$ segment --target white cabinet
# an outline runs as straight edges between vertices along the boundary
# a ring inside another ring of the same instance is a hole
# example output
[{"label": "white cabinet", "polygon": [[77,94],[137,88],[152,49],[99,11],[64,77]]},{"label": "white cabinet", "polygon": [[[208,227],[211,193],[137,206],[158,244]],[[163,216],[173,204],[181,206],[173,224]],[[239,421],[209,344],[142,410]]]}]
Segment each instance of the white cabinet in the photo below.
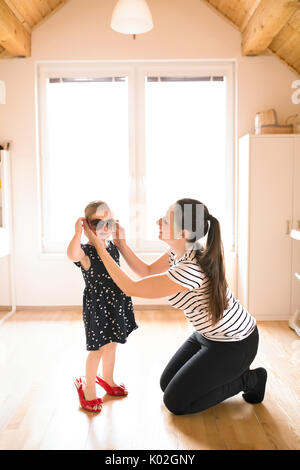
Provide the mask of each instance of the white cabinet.
[{"label": "white cabinet", "polygon": [[12,184],[10,159],[10,155],[8,151],[2,150],[0,152],[0,178],[1,182],[0,189],[0,258],[9,255],[9,273],[10,285],[11,311],[1,318],[0,325],[16,311],[15,288],[14,259],[13,234],[12,205]]},{"label": "white cabinet", "polygon": [[10,175],[9,152],[2,150],[0,153],[0,257],[6,256],[11,253],[10,240],[10,212],[11,208],[10,193],[10,186],[11,180]]},{"label": "white cabinet", "polygon": [[[291,304],[291,314],[300,308],[300,282],[299,278],[294,273],[300,274],[300,241],[297,239],[292,239],[292,281]],[[293,210],[294,228],[300,231],[300,135],[295,141],[295,155],[294,165],[293,200]]]},{"label": "white cabinet", "polygon": [[248,134],[239,139],[238,182],[238,268],[237,276],[238,290],[238,297],[252,315],[259,319],[287,319],[300,302],[299,291],[294,272],[300,269],[300,252],[295,240],[291,239],[290,232],[292,228],[297,228],[300,223],[300,135],[267,135],[257,136]]}]

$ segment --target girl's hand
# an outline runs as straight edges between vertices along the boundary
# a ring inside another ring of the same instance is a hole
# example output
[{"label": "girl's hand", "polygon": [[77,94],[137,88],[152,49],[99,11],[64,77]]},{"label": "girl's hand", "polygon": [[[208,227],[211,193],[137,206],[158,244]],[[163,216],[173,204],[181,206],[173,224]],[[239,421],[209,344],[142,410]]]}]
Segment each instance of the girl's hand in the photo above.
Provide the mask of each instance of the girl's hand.
[{"label": "girl's hand", "polygon": [[98,244],[103,245],[104,248],[105,246],[105,240],[100,238],[89,226],[86,220],[87,219],[83,219],[83,224],[84,232],[86,236],[93,244],[94,245]]},{"label": "girl's hand", "polygon": [[83,230],[83,225],[82,223],[85,219],[83,217],[79,217],[81,218],[78,218],[75,224],[75,234],[77,235],[81,235]]},{"label": "girl's hand", "polygon": [[115,223],[115,229],[112,233],[113,240],[114,244],[119,248],[123,241],[124,243],[126,238],[125,232],[125,229],[120,225],[118,220],[116,218]]}]

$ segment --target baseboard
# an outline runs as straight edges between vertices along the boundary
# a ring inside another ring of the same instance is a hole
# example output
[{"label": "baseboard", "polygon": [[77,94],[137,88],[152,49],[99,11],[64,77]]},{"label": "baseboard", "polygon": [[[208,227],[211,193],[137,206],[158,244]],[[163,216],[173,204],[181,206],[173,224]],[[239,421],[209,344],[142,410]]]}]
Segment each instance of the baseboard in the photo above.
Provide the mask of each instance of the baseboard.
[{"label": "baseboard", "polygon": [[[42,306],[17,306],[16,310],[19,311],[58,311],[76,311],[74,312],[82,311],[82,306],[78,305],[64,305],[46,306],[40,305]],[[183,316],[183,312],[168,305],[146,304],[141,304],[139,305],[134,305],[134,309],[137,311],[145,311],[166,310],[181,313]],[[288,321],[290,317],[287,313],[286,315],[275,316],[267,315],[259,315],[255,317],[257,321]],[[8,306],[0,306],[0,311],[10,311],[12,307]]]},{"label": "baseboard", "polygon": [[270,315],[258,315],[254,318],[258,321],[288,321],[290,317],[288,315],[272,316]]},{"label": "baseboard", "polygon": [[17,306],[16,309],[18,311],[42,311],[40,310],[49,311],[53,311],[57,310],[62,311],[78,311],[82,310],[82,307],[77,305],[73,306],[67,305],[68,306],[64,305],[63,306],[59,305],[47,306],[42,305],[38,306]]},{"label": "baseboard", "polygon": [[[40,310],[49,311],[59,310],[62,311],[82,311],[82,306],[77,305],[73,306],[65,305],[61,306],[60,304],[55,306],[17,306],[16,310],[19,311],[42,311]],[[147,304],[143,304],[139,305],[134,305],[134,310],[166,310],[179,311],[179,310],[167,305]],[[1,308],[1,310],[9,310],[9,307],[5,308]]]},{"label": "baseboard", "polygon": [[181,310],[176,309],[169,305],[159,305],[155,304],[151,305],[152,304],[147,304],[135,305],[134,303],[134,309],[137,310],[170,310],[179,312]]}]

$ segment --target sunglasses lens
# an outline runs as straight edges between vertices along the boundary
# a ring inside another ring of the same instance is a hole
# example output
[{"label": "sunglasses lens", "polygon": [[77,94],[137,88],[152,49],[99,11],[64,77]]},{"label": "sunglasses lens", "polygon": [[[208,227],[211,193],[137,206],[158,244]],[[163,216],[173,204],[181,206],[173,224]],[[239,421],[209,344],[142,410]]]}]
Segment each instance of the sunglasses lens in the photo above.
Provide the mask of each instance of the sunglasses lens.
[{"label": "sunglasses lens", "polygon": [[114,225],[114,220],[112,219],[105,220],[97,219],[98,220],[94,220],[90,221],[90,224],[93,229],[98,230],[102,230],[104,226],[107,226],[108,229],[111,229]]},{"label": "sunglasses lens", "polygon": [[89,225],[94,229],[96,229],[98,225],[99,221],[97,220],[94,220],[90,221]]}]

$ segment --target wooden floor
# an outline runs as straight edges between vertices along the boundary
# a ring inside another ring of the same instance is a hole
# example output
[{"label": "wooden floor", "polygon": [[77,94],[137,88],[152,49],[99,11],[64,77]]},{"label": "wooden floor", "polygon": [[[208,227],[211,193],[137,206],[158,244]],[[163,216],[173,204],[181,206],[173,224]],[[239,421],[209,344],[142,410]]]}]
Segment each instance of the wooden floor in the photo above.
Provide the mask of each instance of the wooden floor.
[{"label": "wooden floor", "polygon": [[124,398],[115,398],[104,395],[99,387],[99,396],[104,396],[104,405],[101,414],[87,413],[80,408],[72,377],[83,375],[86,355],[83,326],[80,312],[19,311],[0,328],[0,450],[43,449],[92,449],[137,450],[146,449],[167,450],[224,449],[292,450],[300,449],[300,392],[299,388],[300,338],[288,327],[287,322],[258,322],[260,334],[260,347],[252,367],[264,366],[269,373],[265,399],[262,404],[252,405],[245,402],[240,394],[204,412],[183,416],[172,415],[164,406],[159,385],[160,374],[170,357],[192,331],[180,311],[136,311],[136,318],[140,328],[130,335],[127,344],[119,346],[116,367],[116,379],[125,382],[130,393]]}]

